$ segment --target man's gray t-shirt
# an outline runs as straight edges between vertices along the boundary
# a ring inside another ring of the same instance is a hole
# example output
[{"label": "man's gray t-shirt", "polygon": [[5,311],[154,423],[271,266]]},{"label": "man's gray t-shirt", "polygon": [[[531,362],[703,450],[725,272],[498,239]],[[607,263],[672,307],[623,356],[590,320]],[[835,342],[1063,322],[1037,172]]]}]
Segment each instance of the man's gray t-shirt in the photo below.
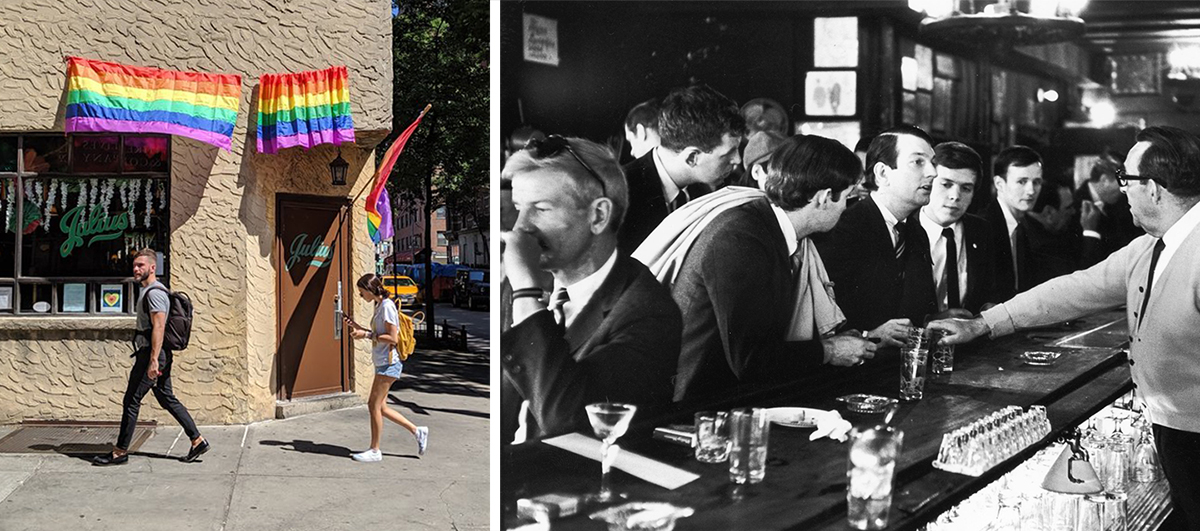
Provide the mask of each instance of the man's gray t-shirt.
[{"label": "man's gray t-shirt", "polygon": [[[157,280],[150,285],[142,288],[136,304],[136,328],[138,332],[134,340],[135,348],[140,349],[150,347],[150,337],[145,331],[152,329],[151,313],[168,313],[170,301],[164,285]],[[144,300],[148,295],[149,299],[149,313],[147,313]]]}]

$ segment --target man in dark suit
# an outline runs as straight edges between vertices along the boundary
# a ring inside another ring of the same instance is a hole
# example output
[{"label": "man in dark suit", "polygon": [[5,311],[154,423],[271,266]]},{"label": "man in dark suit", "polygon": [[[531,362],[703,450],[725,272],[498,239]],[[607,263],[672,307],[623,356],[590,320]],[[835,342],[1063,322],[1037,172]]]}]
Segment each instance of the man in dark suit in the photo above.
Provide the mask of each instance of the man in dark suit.
[{"label": "man in dark suit", "polygon": [[997,195],[996,201],[990,203],[983,216],[991,226],[991,242],[996,258],[996,300],[1005,300],[1033,286],[1037,275],[1032,258],[1027,230],[1024,224],[1025,216],[1035,205],[1043,184],[1043,169],[1040,155],[1030,148],[1018,145],[1004,149],[995,157],[993,179]]},{"label": "man in dark suit", "polygon": [[932,272],[936,285],[938,312],[963,308],[971,314],[978,313],[986,302],[998,302],[991,299],[994,286],[994,260],[988,240],[989,232],[987,223],[983,218],[966,213],[983,170],[980,156],[970,147],[958,142],[943,142],[935,147],[933,161],[938,171],[930,195],[930,203],[921,209],[919,218],[928,238],[932,261]]},{"label": "man in dark suit", "polygon": [[1121,190],[1116,178],[1116,172],[1123,162],[1123,157],[1113,153],[1105,153],[1092,169],[1088,180],[1075,191],[1073,198],[1080,217],[1080,223],[1084,240],[1081,268],[1092,266],[1146,232],[1135,225],[1127,197]]},{"label": "man in dark suit", "polygon": [[745,124],[736,103],[706,85],[697,85],[673,90],[661,103],[658,123],[660,145],[623,168],[629,185],[629,208],[619,232],[619,248],[623,253],[631,254],[668,214],[695,197],[716,188],[740,162],[738,147],[745,130]]},{"label": "man in dark suit", "polygon": [[868,331],[868,337],[879,338],[882,346],[903,346],[910,325],[923,323],[926,316],[937,313],[929,243],[917,217],[918,209],[928,203],[935,173],[932,140],[923,130],[909,126],[901,126],[884,131],[871,142],[867,155],[868,171],[877,189],[868,197],[851,206],[831,232],[815,240],[833,281],[838,304],[847,316],[846,327]]},{"label": "man in dark suit", "polygon": [[[808,377],[823,364],[851,366],[873,356],[874,345],[855,334],[822,337],[818,332],[804,338],[793,334],[794,312],[804,304],[804,297],[798,297],[798,282],[809,282],[804,267],[817,267],[820,259],[805,240],[808,235],[831,228],[845,209],[847,193],[860,179],[860,164],[852,152],[833,140],[812,136],[788,138],[771,156],[764,197],[733,208],[717,216],[692,245],[671,290],[684,316],[683,342],[675,391],[676,401],[722,393],[741,385],[756,385],[786,382]],[[825,286],[809,286],[812,290],[825,290]]]},{"label": "man in dark suit", "polygon": [[[552,136],[513,155],[507,162],[501,178],[512,181],[512,200],[519,214],[512,231],[505,233],[504,267],[512,289],[512,327],[501,336],[501,421],[503,441],[518,441],[584,429],[588,424],[584,406],[591,402],[612,401],[640,405],[639,417],[671,402],[682,327],[679,311],[667,291],[644,266],[617,250],[617,230],[627,205],[627,190],[614,154],[606,148],[583,139]],[[554,277],[554,292],[547,303],[537,282],[540,271],[549,271]]]}]

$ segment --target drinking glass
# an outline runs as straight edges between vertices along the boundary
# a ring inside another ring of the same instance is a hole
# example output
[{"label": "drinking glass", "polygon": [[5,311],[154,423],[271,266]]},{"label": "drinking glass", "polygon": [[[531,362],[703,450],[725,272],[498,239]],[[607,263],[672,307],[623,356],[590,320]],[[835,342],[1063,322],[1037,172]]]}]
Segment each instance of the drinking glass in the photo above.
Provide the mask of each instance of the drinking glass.
[{"label": "drinking glass", "polygon": [[626,432],[637,409],[634,405],[615,403],[594,403],[585,407],[591,425],[596,436],[602,439],[601,454],[602,473],[600,490],[598,496],[598,501],[608,501],[613,498],[609,483],[610,469],[619,452],[619,447],[613,443]]},{"label": "drinking glass", "polygon": [[1131,475],[1131,464],[1133,460],[1134,447],[1133,438],[1120,433],[1114,433],[1108,440],[1104,464],[1105,471],[1103,479],[1106,491],[1114,493],[1125,492],[1125,484]]},{"label": "drinking glass", "polygon": [[695,456],[698,461],[705,463],[721,463],[727,460],[729,453],[729,438],[728,415],[725,411],[714,412],[706,411],[696,413],[694,417],[696,437]]},{"label": "drinking glass", "polygon": [[874,530],[887,528],[892,497],[895,464],[901,450],[903,439],[903,432],[890,427],[878,426],[873,428],[861,429],[857,427],[852,430],[847,473],[849,479],[847,492],[848,522],[852,528],[862,530]]},{"label": "drinking glass", "polygon": [[900,401],[913,401],[922,399],[925,374],[929,351],[929,337],[923,328],[910,328],[908,341],[901,351],[903,361],[900,388]]},{"label": "drinking glass", "polygon": [[940,345],[939,341],[942,334],[934,332],[931,339],[932,359],[930,370],[933,374],[938,375],[947,374],[953,372],[953,368],[955,345]]},{"label": "drinking glass", "polygon": [[1158,481],[1162,479],[1162,474],[1155,446],[1149,434],[1143,434],[1141,439],[1136,448],[1134,455],[1134,480],[1139,483],[1149,483]]},{"label": "drinking glass", "polygon": [[730,478],[735,484],[756,483],[761,482],[765,476],[765,465],[768,448],[769,424],[766,410],[758,408],[735,409],[730,416],[729,452],[728,457]]}]

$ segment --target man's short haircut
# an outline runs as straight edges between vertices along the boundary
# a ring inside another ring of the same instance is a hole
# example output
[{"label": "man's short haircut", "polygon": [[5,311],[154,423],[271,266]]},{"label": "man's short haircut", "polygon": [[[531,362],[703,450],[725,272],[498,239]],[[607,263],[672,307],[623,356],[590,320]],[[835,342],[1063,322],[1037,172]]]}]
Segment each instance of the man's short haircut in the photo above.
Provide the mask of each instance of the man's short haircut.
[{"label": "man's short haircut", "polygon": [[982,159],[974,149],[960,142],[949,141],[941,143],[934,147],[933,163],[937,166],[957,170],[966,169],[974,172],[976,183],[978,183],[979,178],[983,173]]},{"label": "man's short haircut", "polygon": [[151,264],[157,264],[157,253],[153,249],[147,248],[143,248],[135,253],[133,257],[134,260],[139,257],[145,257],[149,259]]},{"label": "man's short haircut", "polygon": [[627,114],[625,118],[624,125],[625,129],[632,131],[636,131],[636,126],[641,125],[647,129],[658,130],[658,119],[660,111],[660,104],[658,98],[653,98],[635,105]]},{"label": "man's short haircut", "polygon": [[832,200],[839,200],[842,192],[860,180],[862,175],[861,164],[857,156],[838,141],[815,135],[789,137],[771,156],[767,169],[765,192],[771,202],[786,211],[798,210],[810,202],[817,192],[827,188],[833,190]]},{"label": "man's short haircut", "polygon": [[[501,174],[501,179],[510,181],[519,174],[546,169],[565,174],[574,184],[570,189],[577,207],[584,208],[607,192],[606,196],[613,202],[611,230],[617,231],[629,206],[628,185],[613,150],[609,147],[576,137],[566,138],[575,153],[595,172],[595,177],[564,148],[555,155],[539,158],[535,150],[523,149],[509,157]],[[603,190],[596,177],[602,178],[604,183]]]},{"label": "man's short haircut", "polygon": [[739,110],[746,123],[748,134],[759,131],[768,130],[766,116],[769,110],[773,110],[779,114],[783,121],[784,130],[777,131],[771,130],[784,136],[789,136],[790,124],[787,110],[782,105],[773,99],[759,97],[746,102]]},{"label": "man's short haircut", "polygon": [[1017,145],[1006,148],[997,154],[993,164],[993,175],[1001,177],[1006,179],[1009,167],[1028,167],[1033,165],[1042,163],[1042,157],[1034,150],[1026,146]]},{"label": "man's short haircut", "polygon": [[874,180],[874,168],[878,162],[882,162],[888,167],[893,169],[897,168],[898,148],[897,150],[899,136],[904,135],[912,136],[926,141],[930,146],[934,145],[932,138],[924,131],[914,126],[902,125],[884,130],[872,140],[868,149],[864,171],[867,178],[866,184],[869,189],[877,189],[877,185]]},{"label": "man's short haircut", "polygon": [[705,84],[673,89],[662,102],[658,122],[658,129],[662,147],[678,152],[688,147],[695,147],[706,152],[711,152],[722,143],[723,136],[727,134],[734,137],[744,136],[746,132],[745,122],[735,102]]},{"label": "man's short haircut", "polygon": [[1125,157],[1119,153],[1111,150],[1105,150],[1093,166],[1088,177],[1088,181],[1093,182],[1098,182],[1104,175],[1110,175],[1115,177],[1117,169],[1123,167]]},{"label": "man's short haircut", "polygon": [[1150,145],[1144,153],[1138,165],[1138,174],[1143,177],[1152,178],[1163,184],[1170,193],[1179,197],[1192,198],[1200,195],[1200,138],[1189,132],[1178,128],[1166,126],[1153,126],[1140,131],[1135,138],[1137,142],[1149,141]]}]

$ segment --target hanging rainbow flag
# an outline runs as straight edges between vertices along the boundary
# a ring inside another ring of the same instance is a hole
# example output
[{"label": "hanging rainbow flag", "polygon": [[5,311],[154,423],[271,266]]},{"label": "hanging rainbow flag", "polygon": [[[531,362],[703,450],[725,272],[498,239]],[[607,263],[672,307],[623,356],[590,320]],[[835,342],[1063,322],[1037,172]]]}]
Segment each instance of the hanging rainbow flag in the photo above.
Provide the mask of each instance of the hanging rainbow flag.
[{"label": "hanging rainbow flag", "polygon": [[138,67],[68,56],[68,87],[65,132],[106,132],[161,133],[190,137],[229,150],[240,101],[241,79],[239,75],[175,71],[146,67]]},{"label": "hanging rainbow flag", "polygon": [[408,140],[419,124],[424,116],[431,108],[430,103],[421,112],[414,122],[408,126],[386,151],[375,175],[373,188],[366,200],[365,208],[368,220],[368,232],[372,241],[376,243],[392,237],[391,209],[390,202],[385,185],[393,167]]},{"label": "hanging rainbow flag", "polygon": [[259,88],[257,142],[259,153],[274,154],[280,149],[297,146],[306,148],[325,143],[339,144],[355,140],[348,86],[348,74],[345,66],[336,66],[324,70],[287,74],[265,74],[261,76]]}]

